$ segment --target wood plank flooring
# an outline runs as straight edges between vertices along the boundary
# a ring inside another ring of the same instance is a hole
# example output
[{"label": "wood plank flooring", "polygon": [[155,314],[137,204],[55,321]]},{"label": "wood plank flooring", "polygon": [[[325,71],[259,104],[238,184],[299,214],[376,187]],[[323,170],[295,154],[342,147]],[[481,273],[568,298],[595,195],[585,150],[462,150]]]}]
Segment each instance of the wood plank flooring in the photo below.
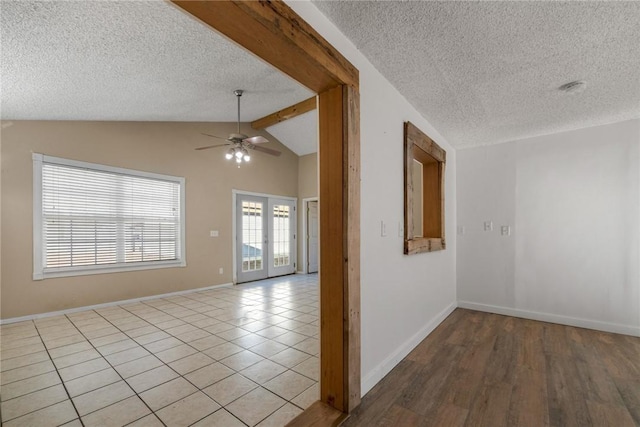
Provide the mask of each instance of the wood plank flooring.
[{"label": "wood plank flooring", "polygon": [[342,426],[348,427],[397,426],[405,427],[416,426],[510,426],[610,426],[614,427],[640,426],[640,338],[485,313],[462,309],[457,309],[389,374],[364,397],[360,406]]}]

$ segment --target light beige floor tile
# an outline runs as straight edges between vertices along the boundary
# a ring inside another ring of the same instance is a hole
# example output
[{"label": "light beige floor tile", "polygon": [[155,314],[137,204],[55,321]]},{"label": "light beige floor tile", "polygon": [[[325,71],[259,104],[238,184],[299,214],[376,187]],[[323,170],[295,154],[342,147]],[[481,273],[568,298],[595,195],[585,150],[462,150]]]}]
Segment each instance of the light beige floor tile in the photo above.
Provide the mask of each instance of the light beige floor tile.
[{"label": "light beige floor tile", "polygon": [[44,374],[39,375],[2,386],[1,400],[4,401],[31,393],[61,383],[59,376],[56,372],[49,372]]},{"label": "light beige floor tile", "polygon": [[168,349],[174,347],[184,344],[183,342],[179,340],[174,337],[167,338],[152,342],[143,346],[152,353],[157,353]]},{"label": "light beige floor tile", "polygon": [[316,357],[312,357],[295,366],[291,369],[314,380],[319,381],[319,359]]},{"label": "light beige floor tile", "polygon": [[140,394],[140,396],[153,411],[157,411],[162,408],[186,397],[198,391],[196,387],[182,377],[178,377],[170,381],[148,390]]},{"label": "light beige floor tile", "polygon": [[184,376],[189,381],[200,389],[207,387],[221,380],[222,379],[234,374],[232,370],[218,362],[217,362],[192,372]]},{"label": "light beige floor tile", "polygon": [[78,412],[82,416],[106,407],[111,405],[135,394],[133,390],[123,381],[117,382],[87,393],[74,397],[73,401]]},{"label": "light beige floor tile", "polygon": [[225,406],[245,394],[258,387],[259,385],[239,374],[234,374],[204,389],[203,391],[221,405]]},{"label": "light beige floor tile", "polygon": [[156,414],[167,426],[172,426],[177,427],[188,426],[206,417],[220,408],[218,404],[212,400],[202,392],[197,392],[158,411]]},{"label": "light beige floor tile", "polygon": [[57,358],[53,359],[55,366],[56,364],[57,369],[61,369],[81,363],[102,357],[95,349],[90,349],[75,353],[71,354]]},{"label": "light beige floor tile", "polygon": [[193,322],[191,323],[195,326],[199,328],[204,328],[212,326],[216,324],[220,323],[220,321],[216,319],[205,317],[204,319]]},{"label": "light beige floor tile", "polygon": [[131,339],[127,339],[120,341],[116,342],[97,347],[97,350],[104,356],[105,356],[122,351],[138,347],[142,347],[140,345]]},{"label": "light beige floor tile", "polygon": [[232,342],[246,349],[248,349],[256,345],[263,343],[269,339],[256,334],[251,333],[249,334],[234,340]]},{"label": "light beige floor tile", "polygon": [[121,377],[111,368],[107,368],[107,369],[86,375],[69,381],[65,381],[65,385],[71,397],[74,397],[120,381]]},{"label": "light beige floor tile", "polygon": [[142,335],[134,338],[133,339],[141,345],[145,345],[169,338],[172,336],[165,332],[160,330],[160,331],[153,332],[149,334]]},{"label": "light beige floor tile", "polygon": [[264,387],[286,400],[291,400],[310,387],[317,383],[316,381],[292,371],[289,370],[263,384]]},{"label": "light beige floor tile", "polygon": [[63,381],[69,381],[76,378],[95,372],[108,368],[110,366],[107,361],[103,358],[96,359],[62,369],[58,371]]},{"label": "light beige floor tile", "polygon": [[221,344],[225,343],[226,341],[214,335],[208,334],[209,336],[190,342],[189,345],[195,348],[200,351],[206,350]]},{"label": "light beige floor tile", "polygon": [[72,334],[65,336],[61,337],[53,338],[42,337],[45,345],[47,349],[51,349],[60,347],[72,344],[86,341],[86,337],[76,331]]},{"label": "light beige floor tile", "polygon": [[8,338],[3,336],[0,340],[1,345],[3,350],[7,350],[24,346],[29,345],[40,344],[41,340],[39,336],[27,337],[22,337],[18,339],[14,339]]},{"label": "light beige floor tile", "polygon": [[308,338],[306,335],[301,334],[291,331],[290,331],[273,339],[276,341],[289,346],[292,346]]},{"label": "light beige floor tile", "polygon": [[159,420],[155,414],[150,414],[132,423],[127,425],[127,427],[164,427],[164,424]]},{"label": "light beige floor tile", "polygon": [[250,426],[254,426],[261,421],[286,404],[285,400],[262,388],[257,388],[226,406],[225,409]]},{"label": "light beige floor tile", "polygon": [[269,358],[271,360],[286,367],[290,368],[299,364],[310,357],[310,355],[301,351],[297,350],[293,348],[288,348],[277,354]]},{"label": "light beige floor tile", "polygon": [[167,366],[164,365],[126,379],[130,386],[138,393],[139,393],[164,383],[178,376],[179,375]]},{"label": "light beige floor tile", "polygon": [[179,339],[183,341],[183,342],[190,343],[193,341],[211,336],[212,336],[212,334],[203,330],[199,329],[197,329],[197,330],[189,332],[177,334],[175,336]]},{"label": "light beige floor tile", "polygon": [[288,332],[288,330],[284,328],[277,326],[271,326],[256,332],[256,333],[269,339],[272,339],[276,337],[284,334]]},{"label": "light beige floor tile", "polygon": [[265,359],[239,372],[251,380],[259,384],[262,384],[285,372],[287,368],[283,366],[266,359]]},{"label": "light beige floor tile", "polygon": [[245,369],[250,366],[263,360],[263,357],[251,352],[246,350],[240,352],[219,361],[232,369],[239,371]]},{"label": "light beige floor tile", "polygon": [[243,348],[227,341],[226,343],[213,347],[202,352],[216,360],[220,360],[232,355],[240,352],[244,350]]},{"label": "light beige floor tile", "polygon": [[315,384],[291,400],[291,402],[302,409],[306,409],[310,406],[316,401],[320,399],[320,394],[319,383],[315,383]]},{"label": "light beige floor tile", "polygon": [[[161,331],[156,327],[152,325],[148,325],[150,326],[146,326],[139,328],[133,329],[126,332],[126,333],[130,338],[134,338],[142,336]],[[154,322],[149,322],[152,323]]]},{"label": "light beige floor tile", "polygon": [[60,347],[49,349],[49,353],[51,358],[57,358],[88,350],[92,349],[93,347],[90,342],[85,340],[80,342]]},{"label": "light beige floor tile", "polygon": [[23,346],[11,349],[0,349],[0,360],[4,360],[17,357],[20,357],[34,353],[44,351],[45,348],[41,341],[37,343]]},{"label": "light beige floor tile", "polygon": [[179,359],[186,357],[195,353],[198,351],[186,344],[183,344],[160,352],[155,353],[156,358],[157,357],[165,363],[170,363]]},{"label": "light beige floor tile", "polygon": [[179,319],[171,319],[163,322],[157,323],[156,322],[155,326],[163,330],[177,326],[186,324],[187,323]]},{"label": "light beige floor tile", "polygon": [[151,413],[146,405],[137,396],[133,396],[97,411],[82,417],[83,422],[85,427],[116,427],[123,426],[140,419]]},{"label": "light beige floor tile", "polygon": [[163,365],[163,363],[153,355],[149,355],[114,367],[114,368],[122,377],[126,379],[135,375],[148,371],[152,369]]},{"label": "light beige floor tile", "polygon": [[50,359],[46,351],[42,351],[40,352],[34,353],[24,356],[2,360],[0,364],[0,371],[3,372],[23,367],[44,361],[50,360]]},{"label": "light beige floor tile", "polygon": [[2,385],[50,372],[55,370],[53,363],[49,360],[45,360],[45,361],[33,364],[7,371],[2,372],[0,375],[0,383]]},{"label": "light beige floor tile", "polygon": [[104,346],[126,340],[129,338],[122,332],[117,332],[107,335],[90,339],[90,343],[97,348]]},{"label": "light beige floor tile", "polygon": [[226,340],[230,341],[241,337],[250,334],[250,332],[240,328],[233,328],[222,332],[216,333],[216,335]]},{"label": "light beige floor tile", "polygon": [[113,326],[109,326],[102,329],[90,331],[84,333],[85,337],[90,340],[94,340],[100,338],[114,335],[120,333],[119,329]]},{"label": "light beige floor tile", "polygon": [[77,418],[77,414],[73,407],[70,400],[66,400],[56,404],[25,415],[2,424],[5,427],[40,427],[57,426],[73,420]]},{"label": "light beige floor tile", "polygon": [[178,335],[179,334],[196,331],[200,330],[198,328],[192,325],[188,324],[178,326],[164,329],[164,331],[174,336]]},{"label": "light beige floor tile", "polygon": [[192,425],[192,427],[245,427],[246,425],[239,420],[230,413],[222,408],[212,414],[208,416],[200,421]]},{"label": "light beige floor tile", "polygon": [[311,355],[317,356],[319,353],[319,340],[316,338],[309,338],[294,345],[293,348],[297,349]]},{"label": "light beige floor tile", "polygon": [[170,367],[180,374],[183,375],[203,367],[211,364],[216,361],[202,353],[197,353],[192,355],[191,355],[175,361],[169,364]]},{"label": "light beige floor tile", "polygon": [[290,421],[303,411],[292,404],[288,403],[282,407],[268,417],[257,425],[257,427],[281,427],[286,425]]},{"label": "light beige floor tile", "polygon": [[3,401],[1,405],[2,421],[4,422],[27,414],[68,399],[67,395],[63,386],[60,384],[6,401]]},{"label": "light beige floor tile", "polygon": [[223,332],[234,329],[235,328],[233,325],[220,321],[217,324],[204,328],[204,330],[217,335]]},{"label": "light beige floor tile", "polygon": [[114,353],[104,357],[111,365],[115,366],[135,360],[141,358],[150,354],[147,350],[142,347],[136,347],[134,348],[115,353]]},{"label": "light beige floor tile", "polygon": [[75,419],[77,420],[74,420],[64,424],[61,426],[59,427],[84,427],[79,419]]},{"label": "light beige floor tile", "polygon": [[287,346],[278,342],[271,340],[266,341],[250,348],[251,352],[255,353],[267,358],[270,358],[276,354],[288,348]]},{"label": "light beige floor tile", "polygon": [[308,324],[305,325],[295,329],[294,332],[309,336],[309,337],[313,337],[318,335],[319,333],[319,328],[316,326]]}]

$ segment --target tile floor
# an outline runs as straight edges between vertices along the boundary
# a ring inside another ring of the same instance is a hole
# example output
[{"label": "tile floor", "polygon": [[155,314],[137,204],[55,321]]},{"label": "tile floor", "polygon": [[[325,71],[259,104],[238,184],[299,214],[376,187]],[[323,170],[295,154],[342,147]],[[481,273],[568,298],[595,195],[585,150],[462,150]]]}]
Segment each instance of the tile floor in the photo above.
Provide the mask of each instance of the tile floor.
[{"label": "tile floor", "polygon": [[2,325],[0,340],[0,414],[3,426],[207,426],[283,426],[318,398],[319,353],[318,290],[317,275],[294,275],[231,287],[204,291],[17,323]]}]

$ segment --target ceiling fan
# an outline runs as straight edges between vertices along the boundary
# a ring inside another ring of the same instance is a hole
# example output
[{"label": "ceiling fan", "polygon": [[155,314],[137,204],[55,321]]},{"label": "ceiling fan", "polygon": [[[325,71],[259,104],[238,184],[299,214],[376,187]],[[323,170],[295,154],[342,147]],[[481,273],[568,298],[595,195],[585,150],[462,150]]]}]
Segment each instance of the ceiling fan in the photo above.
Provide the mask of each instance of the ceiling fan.
[{"label": "ceiling fan", "polygon": [[264,147],[257,145],[269,142],[265,137],[259,136],[248,137],[240,132],[240,99],[244,91],[239,89],[233,91],[237,98],[238,112],[237,133],[232,133],[226,138],[221,137],[204,133],[203,135],[228,141],[226,143],[205,146],[196,148],[196,150],[204,150],[218,147],[231,146],[225,156],[227,160],[235,159],[238,164],[250,161],[250,156],[248,150],[253,150],[262,152],[270,155],[277,156],[281,155],[280,151]]}]

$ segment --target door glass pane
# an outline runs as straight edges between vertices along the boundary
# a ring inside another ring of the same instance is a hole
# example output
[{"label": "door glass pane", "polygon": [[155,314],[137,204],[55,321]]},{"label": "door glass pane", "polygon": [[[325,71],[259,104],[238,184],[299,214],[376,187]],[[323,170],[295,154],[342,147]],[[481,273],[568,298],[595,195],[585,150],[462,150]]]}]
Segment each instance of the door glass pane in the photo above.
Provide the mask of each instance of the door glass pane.
[{"label": "door glass pane", "polygon": [[263,228],[263,204],[259,202],[243,201],[242,204],[242,272],[261,270],[263,267]]},{"label": "door glass pane", "polygon": [[274,205],[273,210],[273,231],[274,239],[273,243],[274,263],[274,267],[286,266],[290,264],[290,240],[291,236],[290,213],[291,208],[287,205]]}]

